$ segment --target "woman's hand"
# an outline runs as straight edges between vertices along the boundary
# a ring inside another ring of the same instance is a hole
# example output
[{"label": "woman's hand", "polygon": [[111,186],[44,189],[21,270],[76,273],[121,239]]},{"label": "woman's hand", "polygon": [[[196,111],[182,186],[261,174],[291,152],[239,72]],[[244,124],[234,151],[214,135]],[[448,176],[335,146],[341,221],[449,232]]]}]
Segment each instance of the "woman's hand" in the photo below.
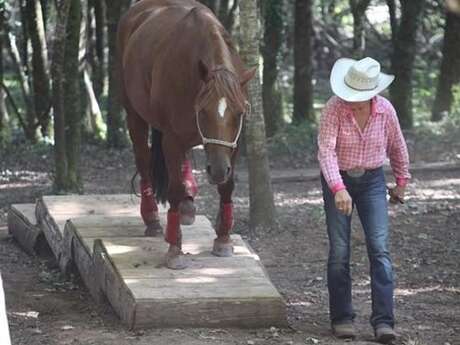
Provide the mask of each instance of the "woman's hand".
[{"label": "woman's hand", "polygon": [[396,204],[399,203],[403,204],[404,202],[405,191],[405,187],[401,186],[397,186],[389,190],[390,199],[390,203]]},{"label": "woman's hand", "polygon": [[335,203],[336,207],[341,213],[345,215],[350,216],[352,212],[352,200],[349,194],[346,189],[344,190],[338,191],[335,195]]}]

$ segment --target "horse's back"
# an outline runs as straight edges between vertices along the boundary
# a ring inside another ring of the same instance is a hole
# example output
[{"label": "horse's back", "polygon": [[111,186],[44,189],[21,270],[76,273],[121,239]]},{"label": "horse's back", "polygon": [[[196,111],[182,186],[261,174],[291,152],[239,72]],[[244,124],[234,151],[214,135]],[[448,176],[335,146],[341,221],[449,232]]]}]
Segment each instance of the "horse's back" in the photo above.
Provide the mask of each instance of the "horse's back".
[{"label": "horse's back", "polygon": [[[184,87],[184,81],[191,69],[193,51],[197,51],[201,40],[195,38],[203,34],[202,26],[206,26],[205,21],[212,21],[212,14],[204,5],[192,0],[143,0],[132,6],[120,21],[118,32],[118,48],[119,70],[122,86],[122,102],[126,105],[127,101],[144,120],[157,127],[161,127],[161,119],[153,118],[154,113],[161,112],[159,108],[164,105],[163,109],[168,107],[167,102],[173,98],[169,95],[174,94],[174,102],[181,98],[183,106],[193,109],[191,94]],[[199,11],[211,19],[202,20],[203,15],[197,15],[200,19],[191,19],[197,16],[188,16]],[[180,87],[170,83],[181,83]]]}]

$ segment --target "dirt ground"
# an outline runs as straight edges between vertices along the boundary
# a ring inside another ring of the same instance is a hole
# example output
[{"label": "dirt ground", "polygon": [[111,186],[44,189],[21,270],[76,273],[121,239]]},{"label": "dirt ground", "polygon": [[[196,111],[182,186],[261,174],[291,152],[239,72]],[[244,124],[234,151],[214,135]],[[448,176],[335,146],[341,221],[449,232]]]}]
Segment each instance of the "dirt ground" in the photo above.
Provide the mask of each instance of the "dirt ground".
[{"label": "dirt ground", "polygon": [[[94,304],[85,288],[77,279],[65,280],[49,260],[27,256],[7,233],[5,214],[9,204],[16,203],[30,203],[43,194],[51,193],[51,169],[53,158],[49,148],[33,149],[20,146],[0,156],[0,267],[4,282],[9,320],[13,345],[75,345],[228,344],[254,345],[263,344],[344,344],[331,336],[329,327],[325,270],[327,251],[327,240],[319,181],[296,183],[276,183],[274,187],[280,229],[253,233],[248,231],[248,184],[242,181],[237,183],[234,200],[236,221],[235,232],[245,237],[260,256],[274,284],[286,300],[290,327],[286,329],[159,329],[131,332],[122,326],[109,306]],[[447,172],[422,172],[414,174],[405,205],[390,207],[392,233],[391,250],[395,268],[397,288],[395,292],[397,330],[401,337],[396,344],[413,345],[460,345],[460,169]],[[130,193],[130,176],[134,170],[131,150],[113,151],[87,145],[83,150],[82,169],[84,176],[85,193]],[[368,321],[370,314],[370,285],[364,240],[359,222],[353,221],[353,299],[358,316],[356,322],[360,335],[354,344],[372,344],[372,331]],[[206,184],[201,166],[197,164],[197,176],[201,186],[200,194],[197,200],[198,212],[215,219],[217,194],[214,188]]]}]

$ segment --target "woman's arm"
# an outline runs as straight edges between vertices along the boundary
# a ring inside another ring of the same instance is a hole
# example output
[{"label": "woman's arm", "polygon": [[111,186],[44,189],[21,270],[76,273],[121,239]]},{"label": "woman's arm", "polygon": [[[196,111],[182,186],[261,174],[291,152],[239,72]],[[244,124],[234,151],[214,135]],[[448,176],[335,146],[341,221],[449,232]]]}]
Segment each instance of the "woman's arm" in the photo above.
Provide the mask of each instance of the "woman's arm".
[{"label": "woman's arm", "polygon": [[403,135],[395,109],[391,106],[389,107],[390,111],[388,123],[388,144],[387,151],[392,169],[398,186],[405,187],[411,176],[409,172],[409,158],[407,146]]},{"label": "woman's arm", "polygon": [[318,145],[319,149],[318,154],[318,159],[322,173],[329,187],[334,194],[341,190],[346,189],[339,171],[336,150],[336,145],[339,128],[339,124],[338,115],[339,109],[335,98],[333,96],[327,103],[322,112],[318,137]]}]

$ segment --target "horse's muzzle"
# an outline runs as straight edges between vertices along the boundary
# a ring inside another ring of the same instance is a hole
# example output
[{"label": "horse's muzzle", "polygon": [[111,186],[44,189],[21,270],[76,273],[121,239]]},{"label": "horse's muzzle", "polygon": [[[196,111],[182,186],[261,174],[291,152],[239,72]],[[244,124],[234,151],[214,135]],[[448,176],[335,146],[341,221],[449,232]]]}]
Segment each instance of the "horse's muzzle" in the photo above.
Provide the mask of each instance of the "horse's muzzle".
[{"label": "horse's muzzle", "polygon": [[227,182],[231,174],[231,168],[230,164],[226,165],[227,164],[216,165],[208,164],[206,169],[209,183],[214,184],[222,184]]}]

